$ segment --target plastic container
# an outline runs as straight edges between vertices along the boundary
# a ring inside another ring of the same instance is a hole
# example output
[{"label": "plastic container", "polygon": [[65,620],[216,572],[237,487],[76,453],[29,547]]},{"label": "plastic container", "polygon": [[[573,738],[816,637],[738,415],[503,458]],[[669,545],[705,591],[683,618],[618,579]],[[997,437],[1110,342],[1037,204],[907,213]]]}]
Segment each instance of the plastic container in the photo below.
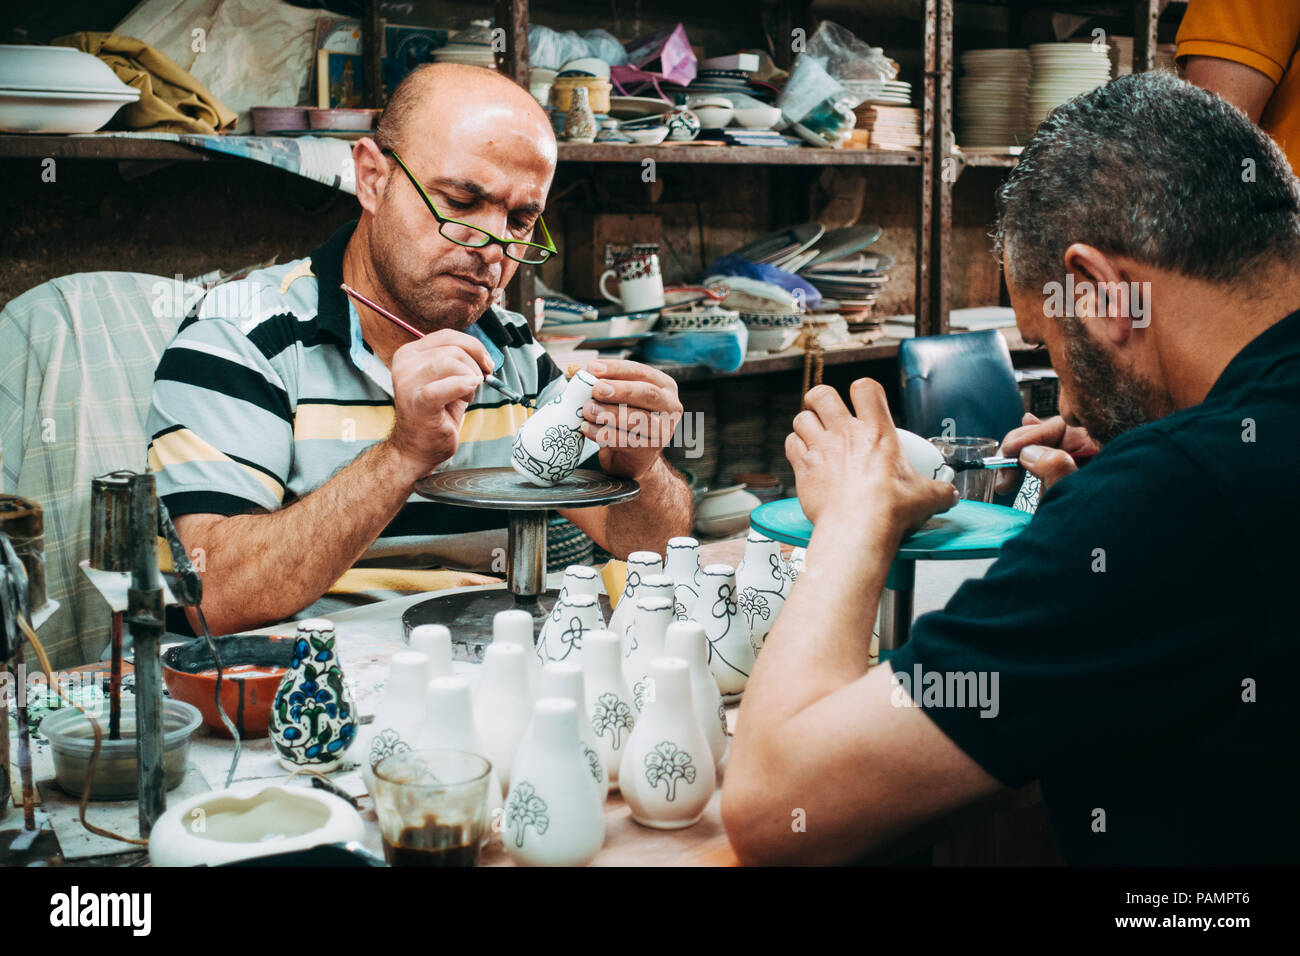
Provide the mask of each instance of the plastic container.
[{"label": "plastic container", "polygon": [[[91,798],[102,800],[123,800],[137,797],[137,747],[135,733],[134,696],[122,695],[121,739],[109,740],[107,706],[94,716],[103,731],[103,740],[92,783]],[[77,798],[81,796],[94,740],[90,720],[75,708],[66,707],[44,718],[39,731],[50,741],[54,761],[56,782],[61,790]],[[166,789],[171,790],[180,784],[186,773],[190,740],[203,719],[197,708],[181,701],[166,699],[164,703],[164,779]]]}]

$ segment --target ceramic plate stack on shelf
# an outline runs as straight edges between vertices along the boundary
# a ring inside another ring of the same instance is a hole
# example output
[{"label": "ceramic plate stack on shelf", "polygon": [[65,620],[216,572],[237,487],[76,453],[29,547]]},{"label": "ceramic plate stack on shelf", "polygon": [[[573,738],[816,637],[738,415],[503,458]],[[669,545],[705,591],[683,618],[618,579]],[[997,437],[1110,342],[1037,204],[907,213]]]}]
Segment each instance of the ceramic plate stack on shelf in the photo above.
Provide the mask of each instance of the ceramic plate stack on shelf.
[{"label": "ceramic plate stack on shelf", "polygon": [[1035,129],[1055,107],[1077,95],[1087,92],[1109,81],[1111,77],[1111,63],[1108,46],[1095,47],[1090,43],[1054,43],[1032,44],[1029,49],[1032,71],[1028,108],[1028,123],[1030,130]]},{"label": "ceramic plate stack on shelf", "polygon": [[903,106],[865,104],[856,108],[857,129],[869,131],[869,144],[871,148],[891,150],[911,150],[921,148],[921,127],[920,110]]},{"label": "ceramic plate stack on shelf", "polygon": [[1007,147],[1023,143],[1031,130],[1027,128],[1027,116],[1031,69],[1030,52],[1022,49],[987,49],[967,51],[961,57],[962,75],[958,92],[957,109],[958,142],[965,148],[988,148]]},{"label": "ceramic plate stack on shelf", "polygon": [[906,82],[895,80],[883,81],[882,91],[867,98],[863,103],[907,107],[911,106],[911,84]]},{"label": "ceramic plate stack on shelf", "polygon": [[818,255],[801,269],[799,275],[816,287],[823,297],[820,312],[836,312],[843,316],[851,333],[878,328],[878,321],[872,318],[875,303],[889,278],[888,271],[894,264],[893,258],[885,254],[863,251],[880,237],[882,230],[878,225],[864,224],[828,231],[816,244]]}]

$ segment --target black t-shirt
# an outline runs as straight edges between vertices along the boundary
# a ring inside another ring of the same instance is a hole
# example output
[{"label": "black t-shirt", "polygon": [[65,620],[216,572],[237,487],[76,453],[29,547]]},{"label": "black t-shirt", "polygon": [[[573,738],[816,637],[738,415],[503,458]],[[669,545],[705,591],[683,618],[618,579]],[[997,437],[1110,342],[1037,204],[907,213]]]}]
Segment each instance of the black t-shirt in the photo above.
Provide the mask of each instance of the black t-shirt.
[{"label": "black t-shirt", "polygon": [[1126,433],[1109,444],[1087,467],[1052,486],[1026,530],[1007,544],[985,578],[964,583],[945,608],[917,620],[910,641],[889,660],[896,674],[981,671],[997,677],[996,716],[982,717],[979,707],[921,707],[950,738],[1001,783],[1014,787],[1039,778],[1059,849],[1070,863],[1167,865],[1300,862],[1300,500],[1300,312],[1295,312],[1256,338],[1233,359],[1202,403]]}]

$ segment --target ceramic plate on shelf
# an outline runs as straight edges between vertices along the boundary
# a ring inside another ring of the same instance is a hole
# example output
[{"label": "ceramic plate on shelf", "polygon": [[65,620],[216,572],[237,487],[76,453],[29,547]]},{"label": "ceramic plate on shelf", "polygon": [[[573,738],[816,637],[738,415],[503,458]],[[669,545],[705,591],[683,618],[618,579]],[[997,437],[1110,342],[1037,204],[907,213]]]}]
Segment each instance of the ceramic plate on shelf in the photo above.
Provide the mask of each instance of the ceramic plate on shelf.
[{"label": "ceramic plate on shelf", "polygon": [[753,262],[768,263],[805,250],[818,240],[825,231],[825,227],[819,223],[805,223],[776,231],[751,242],[733,251],[733,254]]},{"label": "ceramic plate on shelf", "polygon": [[874,224],[863,224],[827,231],[810,247],[808,251],[816,251],[818,255],[808,264],[827,264],[857,252],[876,241],[882,233],[881,227]]},{"label": "ceramic plate on shelf", "polygon": [[661,115],[672,108],[672,104],[658,98],[637,96],[610,96],[610,102],[609,115],[619,119],[630,119]]}]

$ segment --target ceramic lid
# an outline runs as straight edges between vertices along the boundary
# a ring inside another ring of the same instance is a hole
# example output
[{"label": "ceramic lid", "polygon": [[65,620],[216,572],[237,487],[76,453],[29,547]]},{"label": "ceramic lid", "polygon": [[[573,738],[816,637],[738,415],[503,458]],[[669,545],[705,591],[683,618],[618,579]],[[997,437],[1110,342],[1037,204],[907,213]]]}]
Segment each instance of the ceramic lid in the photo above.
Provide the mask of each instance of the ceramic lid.
[{"label": "ceramic lid", "polygon": [[0,89],[30,91],[108,93],[139,98],[139,91],[120,80],[110,66],[95,56],[70,47],[0,44]]}]

